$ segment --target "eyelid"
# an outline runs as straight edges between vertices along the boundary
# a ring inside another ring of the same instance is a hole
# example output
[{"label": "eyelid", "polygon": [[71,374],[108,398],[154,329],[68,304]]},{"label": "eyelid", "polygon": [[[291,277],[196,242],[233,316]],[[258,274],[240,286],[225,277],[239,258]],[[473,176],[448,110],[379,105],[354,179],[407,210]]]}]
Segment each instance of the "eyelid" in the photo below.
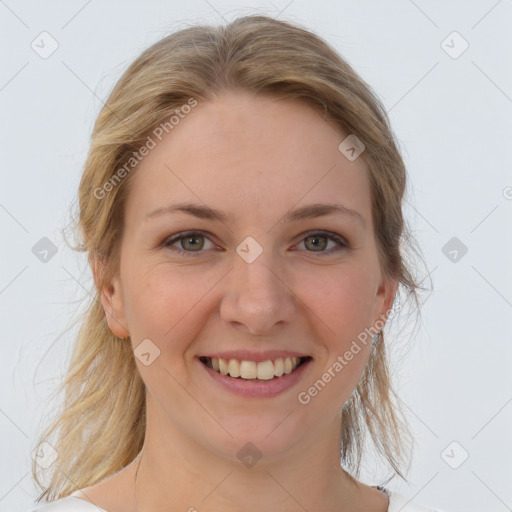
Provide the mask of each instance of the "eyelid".
[{"label": "eyelid", "polygon": [[186,251],[180,248],[170,246],[183,239],[188,237],[192,237],[197,235],[202,236],[207,239],[213,244],[216,245],[211,239],[211,234],[207,232],[196,230],[190,230],[177,233],[168,237],[163,240],[160,246],[164,248],[168,248],[172,251],[180,255],[189,256],[193,257],[199,255],[205,251]]},{"label": "eyelid", "polygon": [[305,239],[312,236],[316,235],[320,236],[325,237],[334,241],[339,245],[337,249],[333,249],[325,251],[305,251],[314,254],[316,253],[321,254],[331,254],[340,250],[344,249],[348,249],[350,246],[348,241],[344,237],[333,232],[322,230],[311,230],[306,232],[299,235],[301,237],[299,243]]},{"label": "eyelid", "polygon": [[[213,244],[216,245],[211,239],[212,234],[199,230],[193,230],[189,231],[183,231],[164,239],[160,245],[161,247],[170,249],[178,254],[186,256],[197,256],[204,252],[203,250],[195,251],[186,251],[180,248],[172,247],[173,244],[187,237],[192,237],[197,235],[202,236],[207,239]],[[325,251],[304,251],[309,253],[326,255],[335,253],[341,250],[350,248],[349,242],[344,237],[333,232],[322,230],[310,230],[298,235],[300,238],[296,245],[308,238],[315,235],[325,237],[337,243],[339,248],[332,249]]]}]

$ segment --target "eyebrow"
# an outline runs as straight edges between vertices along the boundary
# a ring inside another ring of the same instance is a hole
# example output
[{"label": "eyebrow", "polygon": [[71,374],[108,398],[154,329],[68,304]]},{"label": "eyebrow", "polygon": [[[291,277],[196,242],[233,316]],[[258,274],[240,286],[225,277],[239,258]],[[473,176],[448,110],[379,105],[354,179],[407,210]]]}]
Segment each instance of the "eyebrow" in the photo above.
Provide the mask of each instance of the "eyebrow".
[{"label": "eyebrow", "polygon": [[[358,212],[342,205],[338,203],[313,203],[288,212],[284,216],[282,220],[291,222],[335,214],[342,214],[353,218],[359,221],[366,228],[366,222],[362,215]],[[179,212],[183,212],[201,219],[221,222],[226,223],[231,219],[233,219],[233,215],[229,215],[219,210],[213,209],[203,205],[190,203],[180,203],[171,206],[158,208],[146,214],[145,219],[153,218],[165,214]]]}]

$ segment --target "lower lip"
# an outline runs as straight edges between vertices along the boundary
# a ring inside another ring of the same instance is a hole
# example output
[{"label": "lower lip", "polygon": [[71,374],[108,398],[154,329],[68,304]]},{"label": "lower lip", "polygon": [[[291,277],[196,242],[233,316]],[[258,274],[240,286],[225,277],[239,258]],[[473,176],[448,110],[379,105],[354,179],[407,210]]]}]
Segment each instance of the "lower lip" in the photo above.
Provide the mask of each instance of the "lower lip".
[{"label": "lower lip", "polygon": [[286,391],[294,386],[302,377],[307,370],[313,359],[309,359],[289,374],[284,374],[280,377],[275,377],[270,380],[265,380],[253,379],[249,380],[225,376],[210,368],[197,359],[198,364],[217,382],[228,390],[235,394],[247,397],[271,397],[276,396]]}]

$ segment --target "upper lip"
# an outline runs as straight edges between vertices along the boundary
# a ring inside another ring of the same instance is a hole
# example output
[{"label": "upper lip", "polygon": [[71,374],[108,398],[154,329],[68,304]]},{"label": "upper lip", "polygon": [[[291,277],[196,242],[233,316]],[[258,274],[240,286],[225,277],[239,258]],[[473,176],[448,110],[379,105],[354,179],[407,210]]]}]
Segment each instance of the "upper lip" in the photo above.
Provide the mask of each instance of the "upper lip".
[{"label": "upper lip", "polygon": [[233,350],[235,351],[217,352],[213,352],[206,354],[202,354],[202,357],[230,359],[260,362],[268,360],[274,360],[279,358],[296,357],[302,358],[303,357],[310,357],[310,356],[295,351],[275,350],[262,351],[258,352],[246,350]]}]

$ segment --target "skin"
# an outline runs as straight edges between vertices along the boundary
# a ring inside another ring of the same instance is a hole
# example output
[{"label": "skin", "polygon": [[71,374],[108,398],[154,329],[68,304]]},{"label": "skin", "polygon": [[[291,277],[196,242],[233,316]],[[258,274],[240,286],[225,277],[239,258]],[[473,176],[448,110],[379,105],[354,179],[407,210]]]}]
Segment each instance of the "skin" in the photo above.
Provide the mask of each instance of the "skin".
[{"label": "skin", "polygon": [[[143,159],[134,176],[126,206],[119,272],[101,295],[110,328],[119,337],[130,337],[134,349],[148,337],[161,353],[148,367],[135,359],[147,389],[147,428],[143,454],[120,472],[74,494],[111,512],[171,511],[315,511],[386,512],[389,499],[380,492],[349,477],[339,465],[340,410],[356,386],[369,357],[369,343],[306,405],[299,404],[297,394],[309,388],[350,346],[357,335],[387,315],[393,303],[397,282],[381,274],[371,214],[370,187],[367,168],[361,157],[351,163],[337,148],[346,136],[306,104],[240,91],[224,91],[214,101],[201,103]],[[314,358],[299,384],[274,398],[243,398],[214,385],[196,357],[217,350],[261,350],[278,348],[309,354]],[[365,225],[352,216],[337,214],[285,223],[282,218],[290,210],[310,203],[339,203],[360,213]],[[181,202],[194,202],[232,215],[225,223],[174,212],[145,219],[147,212]],[[261,255],[250,264],[234,250],[249,235],[264,249]],[[235,455],[250,440],[263,455],[256,465],[247,469]],[[183,240],[166,247],[160,244],[172,235],[192,230],[203,232],[192,248]],[[319,234],[317,250],[307,231],[322,230],[340,235],[350,244],[348,248]]]}]

